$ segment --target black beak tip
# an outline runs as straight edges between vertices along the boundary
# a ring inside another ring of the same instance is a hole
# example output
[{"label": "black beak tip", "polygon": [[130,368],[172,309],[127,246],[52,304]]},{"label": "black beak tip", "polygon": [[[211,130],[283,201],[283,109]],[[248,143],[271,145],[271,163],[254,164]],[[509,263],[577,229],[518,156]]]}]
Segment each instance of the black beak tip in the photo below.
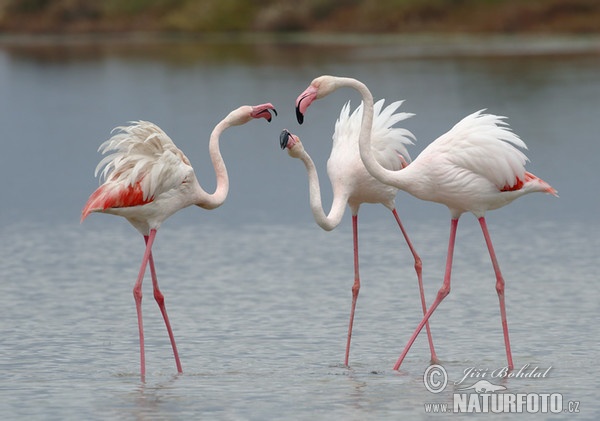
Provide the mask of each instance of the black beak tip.
[{"label": "black beak tip", "polygon": [[304,118],[303,114],[300,111],[298,107],[296,107],[296,114],[297,120],[299,124],[303,124]]},{"label": "black beak tip", "polygon": [[289,138],[290,134],[289,131],[288,131],[284,129],[281,133],[280,136],[280,145],[281,149],[285,149],[287,145]]},{"label": "black beak tip", "polygon": [[278,115],[276,110],[274,108],[269,111],[268,109],[267,111],[269,114],[269,118],[268,116],[267,120],[269,123],[272,121],[273,116],[270,111],[271,111],[273,112],[276,117]]}]

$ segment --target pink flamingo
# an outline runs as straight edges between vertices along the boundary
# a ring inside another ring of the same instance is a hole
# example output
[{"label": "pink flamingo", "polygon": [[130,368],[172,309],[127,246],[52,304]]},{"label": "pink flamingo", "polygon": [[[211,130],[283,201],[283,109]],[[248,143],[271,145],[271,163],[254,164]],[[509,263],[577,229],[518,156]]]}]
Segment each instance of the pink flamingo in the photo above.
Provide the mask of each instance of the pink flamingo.
[{"label": "pink flamingo", "polygon": [[[339,118],[336,123],[331,154],[327,164],[328,173],[333,189],[333,201],[328,216],[323,210],[318,176],[314,163],[304,148],[298,137],[285,130],[281,134],[280,140],[282,149],[287,148],[290,156],[300,159],[306,167],[309,179],[310,205],[315,220],[320,227],[328,231],[333,230],[341,221],[347,204],[350,208],[352,215],[354,258],[354,283],[352,287],[352,300],[344,363],[348,367],[350,345],[356,304],[360,287],[358,248],[358,213],[361,203],[381,203],[391,211],[403,235],[414,258],[424,315],[427,308],[425,301],[422,283],[422,262],[412,244],[396,210],[394,201],[398,190],[375,179],[367,172],[360,158],[358,145],[361,115],[363,111],[362,104],[350,115],[350,104],[348,103],[342,108]],[[373,148],[379,162],[387,168],[397,170],[405,166],[410,158],[404,144],[412,144],[412,134],[406,129],[390,127],[399,122],[413,115],[406,113],[395,113],[402,101],[395,102],[383,108],[384,101],[380,100],[375,106],[375,120],[372,128]],[[428,325],[427,330],[432,360],[437,361]],[[302,123],[302,114],[297,114],[299,123]],[[298,98],[298,104],[302,99],[302,95]]]},{"label": "pink flamingo", "polygon": [[265,118],[270,123],[272,116],[270,110],[277,113],[270,103],[253,106],[242,106],[228,114],[213,130],[209,142],[209,152],[216,176],[217,184],[215,192],[211,194],[204,191],[198,181],[189,160],[162,129],[152,123],[143,121],[134,122],[129,126],[116,128],[119,132],[103,143],[98,150],[103,153],[114,152],[100,160],[95,172],[96,177],[103,166],[101,177],[106,180],[89,198],[82,211],[81,222],[92,212],[108,213],[125,217],[144,237],[146,247],[137,279],[133,291],[137,312],[139,330],[141,377],[145,380],[145,356],[141,301],[142,297],[142,283],[146,267],[149,263],[153,285],[154,296],[164,319],[172,347],[178,373],[182,372],[180,360],[164,302],[164,297],[159,288],[152,253],[152,247],[160,224],[177,211],[191,205],[196,205],[205,209],[214,209],[223,204],[228,194],[229,184],[227,171],[219,149],[219,138],[222,132],[229,127],[244,124],[253,119]]},{"label": "pink flamingo", "polygon": [[459,217],[465,212],[472,212],[478,219],[491,259],[496,278],[496,289],[499,300],[502,325],[509,370],[514,368],[510,346],[505,306],[504,282],[484,217],[486,211],[499,208],[528,193],[541,192],[557,195],[556,190],[539,178],[524,169],[528,158],[518,148],[526,149],[525,143],[507,127],[504,118],[479,111],[465,117],[451,129],[426,147],[412,163],[400,171],[391,170],[381,165],[372,152],[371,128],[373,124],[373,97],[366,85],[354,79],[329,76],[322,76],[314,80],[299,99],[299,112],[303,113],[312,102],[329,94],[341,87],[355,88],[361,95],[366,108],[362,118],[359,144],[361,157],[366,168],[377,180],[405,191],[420,199],[444,204],[449,208],[451,216],[451,226],[444,281],[434,301],[412,335],[393,368],[398,369],[420,331],[441,302],[450,293],[450,279],[456,232]]}]

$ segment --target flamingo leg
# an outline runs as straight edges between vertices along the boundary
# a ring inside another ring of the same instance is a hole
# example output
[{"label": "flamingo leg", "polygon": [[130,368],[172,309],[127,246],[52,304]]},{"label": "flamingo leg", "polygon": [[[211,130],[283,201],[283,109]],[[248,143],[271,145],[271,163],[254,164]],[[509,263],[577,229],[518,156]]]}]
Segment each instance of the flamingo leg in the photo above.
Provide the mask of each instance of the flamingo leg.
[{"label": "flamingo leg", "polygon": [[509,371],[514,368],[511,351],[510,344],[507,322],[505,304],[505,298],[504,294],[505,284],[494,250],[490,236],[488,231],[486,222],[484,217],[480,217],[479,221],[490,256],[496,277],[496,290],[499,298],[501,318],[505,345]]},{"label": "flamingo leg", "polygon": [[451,225],[445,274],[442,286],[438,292],[434,301],[415,330],[397,361],[393,369],[398,370],[404,359],[422,328],[427,322],[435,310],[441,302],[450,292],[450,282],[453,257],[456,233],[458,222],[458,218],[451,218]]},{"label": "flamingo leg", "polygon": [[[417,274],[420,295],[423,314],[425,316],[427,309],[422,278],[422,261],[412,244],[395,208],[392,212],[404,237],[407,244],[414,258],[415,262],[414,266]],[[438,362],[434,347],[433,341],[430,329],[429,321],[427,321],[425,325],[427,333],[429,345],[431,353],[431,363],[434,364]]]},{"label": "flamingo leg", "polygon": [[[151,272],[153,285],[154,297],[159,307],[163,317],[168,333],[172,347],[178,372],[178,373],[182,373],[182,369],[173,332],[170,324],[169,319],[164,302],[164,296],[159,288],[155,267],[152,252],[150,252],[149,259],[149,264]],[[146,243],[148,242],[148,236],[144,236]]]},{"label": "flamingo leg", "polygon": [[152,245],[157,231],[153,229],[147,238],[145,236],[146,247],[137,279],[133,289],[133,293],[136,305],[138,323],[140,347],[140,369],[142,381],[145,381],[145,362],[144,339],[142,311],[141,302],[142,304],[142,284],[146,267],[150,258]]},{"label": "flamingo leg", "polygon": [[352,287],[352,301],[350,317],[349,321],[347,341],[344,364],[348,366],[349,359],[350,345],[352,333],[355,310],[360,287],[359,267],[358,252],[358,215],[352,215],[353,237],[354,261],[354,283]]}]

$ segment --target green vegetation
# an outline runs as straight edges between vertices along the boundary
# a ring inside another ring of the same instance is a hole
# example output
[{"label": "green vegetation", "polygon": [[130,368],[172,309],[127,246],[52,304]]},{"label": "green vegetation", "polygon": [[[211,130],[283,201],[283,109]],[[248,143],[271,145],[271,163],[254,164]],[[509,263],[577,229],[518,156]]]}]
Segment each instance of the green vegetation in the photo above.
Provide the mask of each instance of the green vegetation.
[{"label": "green vegetation", "polygon": [[63,33],[142,31],[158,32],[167,31],[188,33],[302,31],[369,33],[430,32],[513,33],[517,32],[536,33],[558,32],[563,33],[600,33],[600,0],[334,0],[0,0],[0,32],[40,32]]}]

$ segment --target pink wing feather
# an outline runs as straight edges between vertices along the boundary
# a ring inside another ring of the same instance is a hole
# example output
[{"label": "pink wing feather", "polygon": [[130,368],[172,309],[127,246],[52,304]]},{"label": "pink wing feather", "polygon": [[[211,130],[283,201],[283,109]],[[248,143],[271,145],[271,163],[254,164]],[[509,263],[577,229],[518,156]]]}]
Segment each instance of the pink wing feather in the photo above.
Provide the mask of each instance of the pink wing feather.
[{"label": "pink wing feather", "polygon": [[104,184],[91,194],[82,211],[81,222],[92,212],[97,211],[102,211],[111,208],[117,208],[137,206],[149,203],[153,200],[153,197],[144,199],[144,194],[139,182],[134,185],[116,185]]}]

